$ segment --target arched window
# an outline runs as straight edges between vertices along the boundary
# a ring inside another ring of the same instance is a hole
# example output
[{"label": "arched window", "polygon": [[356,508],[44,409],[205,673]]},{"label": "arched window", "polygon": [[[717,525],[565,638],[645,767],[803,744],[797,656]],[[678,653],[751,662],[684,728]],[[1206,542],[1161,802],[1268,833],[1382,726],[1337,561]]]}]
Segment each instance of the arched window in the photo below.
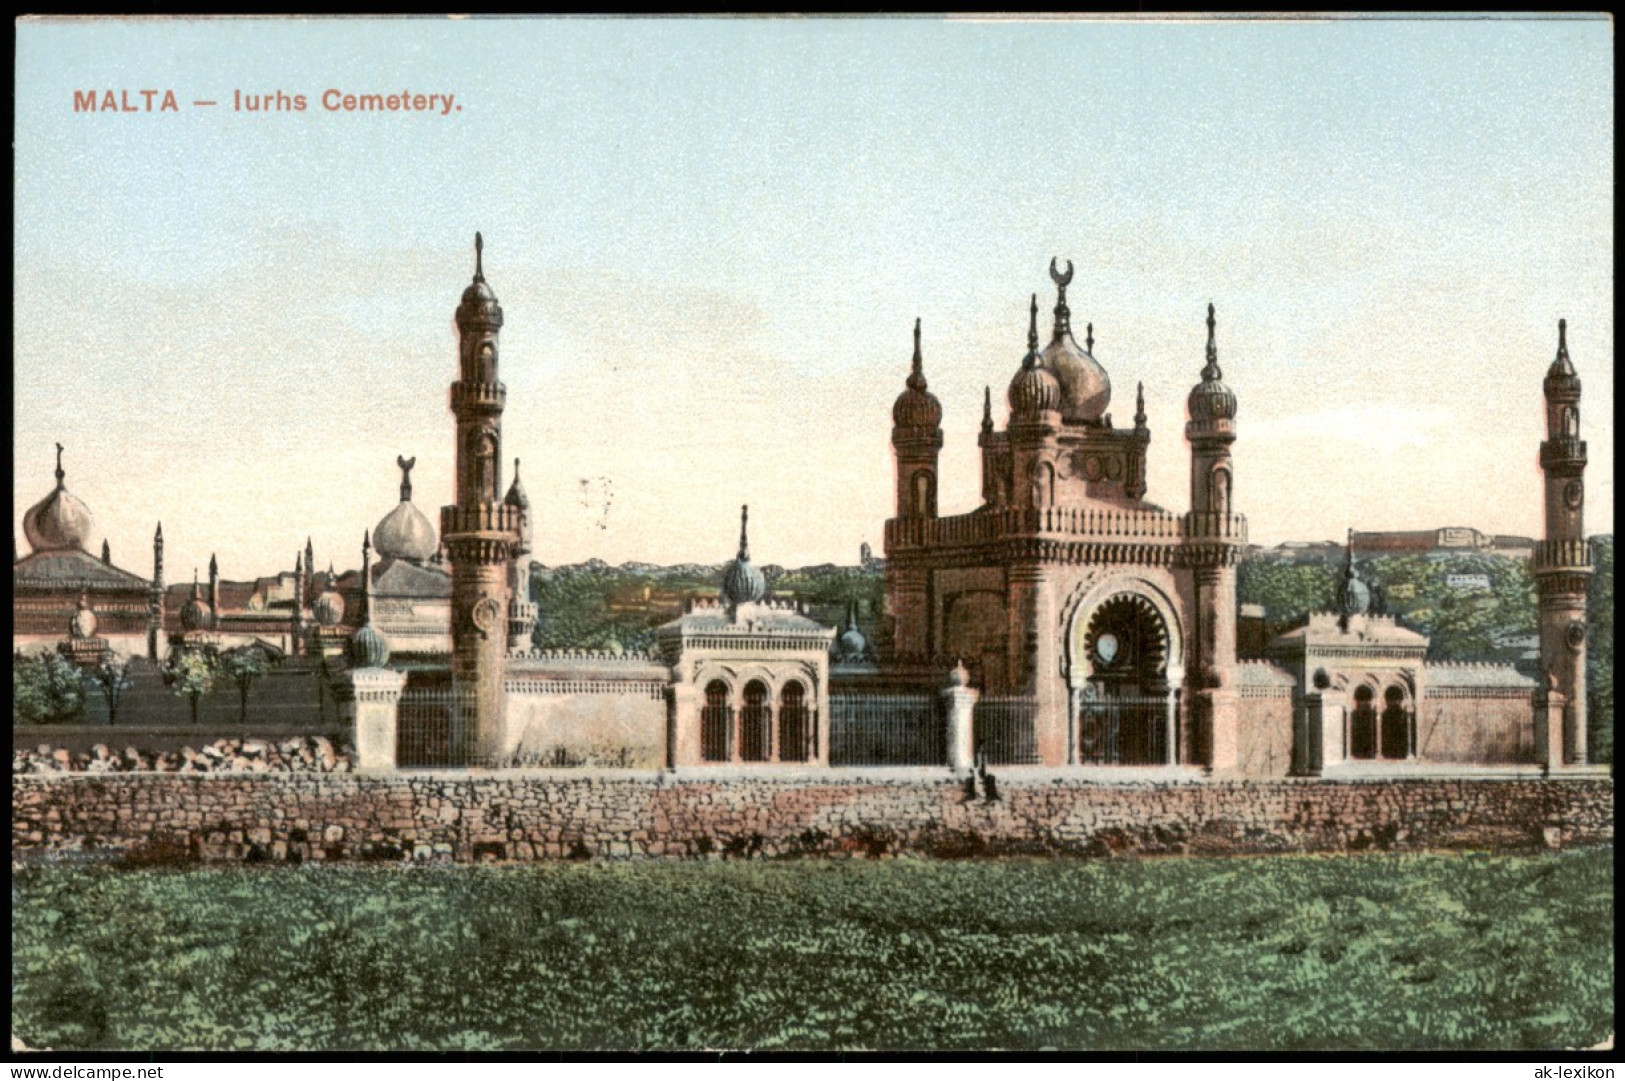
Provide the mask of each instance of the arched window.
[{"label": "arched window", "polygon": [[1217,468],[1212,471],[1209,480],[1209,509],[1216,514],[1223,515],[1229,513],[1230,501],[1231,477],[1229,470]]},{"label": "arched window", "polygon": [[754,680],[745,686],[743,708],[741,718],[741,758],[745,761],[759,762],[770,760],[770,719],[769,694],[767,686],[759,680]]},{"label": "arched window", "polygon": [[1389,686],[1384,693],[1385,705],[1380,718],[1380,756],[1387,759],[1402,759],[1408,757],[1410,750],[1410,716],[1405,704],[1405,694],[1399,686]]},{"label": "arched window", "polygon": [[1040,462],[1035,465],[1033,471],[1033,506],[1037,508],[1052,506],[1055,501],[1055,468],[1050,462]]},{"label": "arched window", "polygon": [[1560,417],[1560,435],[1565,438],[1578,438],[1578,413],[1576,407],[1569,405],[1562,406]]},{"label": "arched window", "polygon": [[1370,686],[1360,686],[1354,693],[1355,704],[1351,722],[1350,743],[1351,757],[1358,759],[1371,759],[1377,757],[1377,716],[1374,704],[1374,695]]},{"label": "arched window", "polygon": [[785,685],[781,692],[778,723],[779,739],[779,757],[781,761],[803,762],[808,760],[810,753],[810,719],[806,704],[806,693],[803,684],[797,681],[791,681]]},{"label": "arched window", "polygon": [[726,683],[720,680],[713,680],[705,689],[705,703],[702,709],[701,728],[701,755],[703,760],[709,762],[724,762],[729,760],[729,725],[728,688]]},{"label": "arched window", "polygon": [[495,382],[495,352],[493,344],[489,341],[484,343],[479,347],[477,376],[478,382]]}]

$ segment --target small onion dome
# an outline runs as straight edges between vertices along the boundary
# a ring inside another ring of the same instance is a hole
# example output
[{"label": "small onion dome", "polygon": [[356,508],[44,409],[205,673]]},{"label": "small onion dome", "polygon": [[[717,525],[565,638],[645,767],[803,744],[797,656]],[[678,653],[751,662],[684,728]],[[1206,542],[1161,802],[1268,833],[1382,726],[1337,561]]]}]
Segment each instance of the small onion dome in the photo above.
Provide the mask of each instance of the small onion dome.
[{"label": "small onion dome", "polygon": [[64,484],[65,474],[61,463],[62,445],[57,443],[56,488],[26,512],[23,521],[25,537],[33,552],[83,549],[94,528],[94,519],[86,504],[67,491]]},{"label": "small onion dome", "polygon": [[721,598],[731,606],[760,602],[766,596],[766,582],[763,573],[751,563],[748,551],[747,529],[748,517],[748,506],[742,507],[740,545],[737,556],[725,569],[721,589]]},{"label": "small onion dome", "polygon": [[397,463],[402,472],[399,503],[377,523],[371,535],[375,546],[381,557],[402,559],[419,564],[433,557],[439,547],[434,528],[427,517],[411,500],[410,471],[416,460],[398,456]]},{"label": "small onion dome", "polygon": [[390,646],[386,637],[369,621],[352,635],[347,645],[348,657],[351,665],[356,668],[383,668],[390,658]]},{"label": "small onion dome", "polygon": [[211,608],[203,599],[200,586],[195,577],[192,596],[183,607],[180,616],[183,628],[187,631],[209,630],[213,614]]},{"label": "small onion dome", "polygon": [[894,424],[898,427],[933,430],[939,427],[942,417],[942,408],[939,401],[927,389],[928,385],[923,373],[920,322],[917,318],[914,333],[914,348],[911,373],[906,380],[906,389],[895,401],[893,411]]},{"label": "small onion dome", "polygon": [[846,627],[837,640],[839,658],[845,660],[855,661],[864,659],[869,651],[867,639],[850,616]]},{"label": "small onion dome", "polygon": [[335,626],[342,620],[345,610],[345,599],[334,588],[330,580],[328,588],[319,595],[313,607],[316,620],[323,626]]},{"label": "small onion dome", "polygon": [[1218,365],[1215,336],[1216,323],[1214,308],[1210,303],[1208,315],[1207,361],[1202,371],[1202,381],[1193,388],[1188,397],[1188,409],[1191,420],[1229,420],[1235,418],[1237,406],[1235,393],[1222,382],[1222,374]]},{"label": "small onion dome", "polygon": [[1021,368],[1011,382],[1008,393],[1008,401],[1013,414],[1020,419],[1037,419],[1043,414],[1059,410],[1062,396],[1061,386],[1055,375],[1044,367],[1039,354],[1036,321],[1036,293],[1031,304],[1028,350]]},{"label": "small onion dome", "polygon": [[1559,342],[1556,356],[1547,373],[1544,382],[1544,388],[1549,396],[1553,390],[1567,390],[1572,388],[1575,393],[1579,392],[1580,382],[1570,358],[1566,343],[1566,319],[1559,319]]},{"label": "small onion dome", "polygon": [[1370,610],[1372,597],[1371,587],[1357,575],[1353,563],[1351,529],[1346,554],[1346,559],[1342,577],[1337,590],[1336,599],[1337,609],[1343,618],[1345,629],[1347,618],[1366,614]]},{"label": "small onion dome", "polygon": [[1059,289],[1052,340],[1041,354],[1043,366],[1052,372],[1060,384],[1062,417],[1068,423],[1098,423],[1110,403],[1111,389],[1109,376],[1088,350],[1078,345],[1071,333],[1069,308],[1066,303],[1065,290],[1073,276],[1071,261],[1064,275],[1057,272],[1056,261],[1052,260],[1050,272]]},{"label": "small onion dome", "polygon": [[75,639],[83,640],[92,638],[95,634],[98,624],[97,617],[90,607],[87,597],[81,595],[78,602],[78,609],[70,622],[70,636]]},{"label": "small onion dome", "polygon": [[475,239],[476,257],[476,271],[473,279],[463,292],[456,314],[456,322],[460,329],[468,329],[481,325],[495,329],[502,325],[502,311],[494,293],[486,282],[483,273],[483,238],[478,232]]}]

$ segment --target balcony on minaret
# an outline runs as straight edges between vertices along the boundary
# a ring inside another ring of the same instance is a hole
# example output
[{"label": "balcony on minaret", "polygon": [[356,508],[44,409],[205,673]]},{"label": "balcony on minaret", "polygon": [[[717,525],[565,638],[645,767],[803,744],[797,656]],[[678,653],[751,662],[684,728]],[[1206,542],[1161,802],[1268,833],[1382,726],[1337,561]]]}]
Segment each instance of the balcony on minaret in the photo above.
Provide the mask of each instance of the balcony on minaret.
[{"label": "balcony on minaret", "polygon": [[481,382],[459,381],[452,384],[450,391],[450,406],[453,412],[459,415],[476,414],[499,414],[505,409],[506,387],[500,382]]},{"label": "balcony on minaret", "polygon": [[524,511],[520,508],[502,503],[478,503],[471,506],[444,506],[441,510],[441,535],[446,538],[463,535],[488,534],[508,534],[516,540],[521,532]]},{"label": "balcony on minaret", "polygon": [[1193,511],[1183,515],[1182,522],[1185,538],[1191,541],[1214,541],[1229,544],[1245,545],[1247,538],[1247,521],[1244,515],[1223,513],[1214,511]]},{"label": "balcony on minaret", "polygon": [[1587,445],[1585,441],[1572,437],[1558,436],[1540,443],[1540,465],[1542,469],[1563,468],[1583,468],[1587,463]]}]

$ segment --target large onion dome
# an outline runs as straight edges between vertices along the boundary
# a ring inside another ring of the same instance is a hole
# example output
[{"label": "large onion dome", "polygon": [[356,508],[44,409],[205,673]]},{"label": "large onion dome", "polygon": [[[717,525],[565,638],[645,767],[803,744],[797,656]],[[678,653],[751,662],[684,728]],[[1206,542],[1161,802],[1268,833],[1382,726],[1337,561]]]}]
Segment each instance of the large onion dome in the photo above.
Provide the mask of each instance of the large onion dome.
[{"label": "large onion dome", "polygon": [[1042,352],[1043,366],[1052,372],[1060,384],[1062,417],[1066,422],[1098,424],[1110,403],[1111,389],[1109,376],[1088,350],[1078,345],[1071,333],[1069,308],[1066,303],[1065,290],[1074,275],[1071,261],[1064,274],[1057,270],[1056,260],[1052,259],[1050,273],[1058,292],[1052,341]]},{"label": "large onion dome", "polygon": [[942,407],[936,397],[929,392],[923,369],[920,322],[917,318],[914,330],[914,347],[911,372],[906,381],[906,389],[895,401],[893,411],[894,424],[899,428],[927,430],[933,430],[939,427],[942,417]]},{"label": "large onion dome", "polygon": [[1061,403],[1061,386],[1055,375],[1043,366],[1038,347],[1036,293],[1031,303],[1028,350],[1021,367],[1011,382],[1008,393],[1008,401],[1014,417],[1021,420],[1033,421],[1041,419],[1044,414],[1058,411]]},{"label": "large onion dome", "polygon": [[78,601],[77,611],[70,621],[70,637],[77,640],[84,640],[94,637],[98,624],[97,617],[90,607],[87,597],[82,594]]},{"label": "large onion dome", "polygon": [[766,594],[766,583],[764,574],[751,563],[748,551],[747,527],[748,521],[748,506],[742,507],[740,545],[736,558],[728,564],[724,572],[721,588],[721,599],[731,607],[762,601]]},{"label": "large onion dome", "polygon": [[204,601],[200,585],[194,573],[192,596],[183,607],[180,614],[182,626],[187,631],[198,631],[210,629],[213,613],[208,603]]},{"label": "large onion dome", "polygon": [[1224,384],[1217,359],[1216,340],[1216,323],[1214,306],[1210,303],[1208,311],[1208,336],[1206,362],[1201,374],[1202,381],[1193,388],[1188,398],[1188,409],[1192,421],[1231,420],[1236,416],[1237,402],[1234,392]]},{"label": "large onion dome", "polygon": [[397,463],[402,472],[399,503],[379,521],[373,532],[378,553],[383,557],[403,559],[415,563],[421,563],[433,557],[439,547],[435,530],[427,517],[411,500],[410,472],[416,460],[398,456]]},{"label": "large onion dome", "polygon": [[63,446],[57,443],[56,488],[24,514],[23,524],[25,537],[33,552],[72,550],[82,550],[94,529],[94,519],[86,504],[67,491],[64,484],[65,474],[62,465]]}]

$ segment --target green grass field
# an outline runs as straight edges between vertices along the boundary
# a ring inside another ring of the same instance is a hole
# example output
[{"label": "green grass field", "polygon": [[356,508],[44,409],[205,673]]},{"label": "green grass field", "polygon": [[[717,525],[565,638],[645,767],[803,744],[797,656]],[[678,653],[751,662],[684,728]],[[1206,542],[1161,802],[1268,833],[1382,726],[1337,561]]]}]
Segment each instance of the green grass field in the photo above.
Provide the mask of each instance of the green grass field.
[{"label": "green grass field", "polygon": [[13,1033],[34,1047],[160,1049],[653,1049],[1068,1048],[1072,1049],[1535,1048],[1590,1046],[1613,1033],[1613,856],[1609,849],[1534,856],[1390,855],[1117,861],[838,861],[584,864],[522,867],[245,869],[170,871],[19,869],[13,875]]}]

